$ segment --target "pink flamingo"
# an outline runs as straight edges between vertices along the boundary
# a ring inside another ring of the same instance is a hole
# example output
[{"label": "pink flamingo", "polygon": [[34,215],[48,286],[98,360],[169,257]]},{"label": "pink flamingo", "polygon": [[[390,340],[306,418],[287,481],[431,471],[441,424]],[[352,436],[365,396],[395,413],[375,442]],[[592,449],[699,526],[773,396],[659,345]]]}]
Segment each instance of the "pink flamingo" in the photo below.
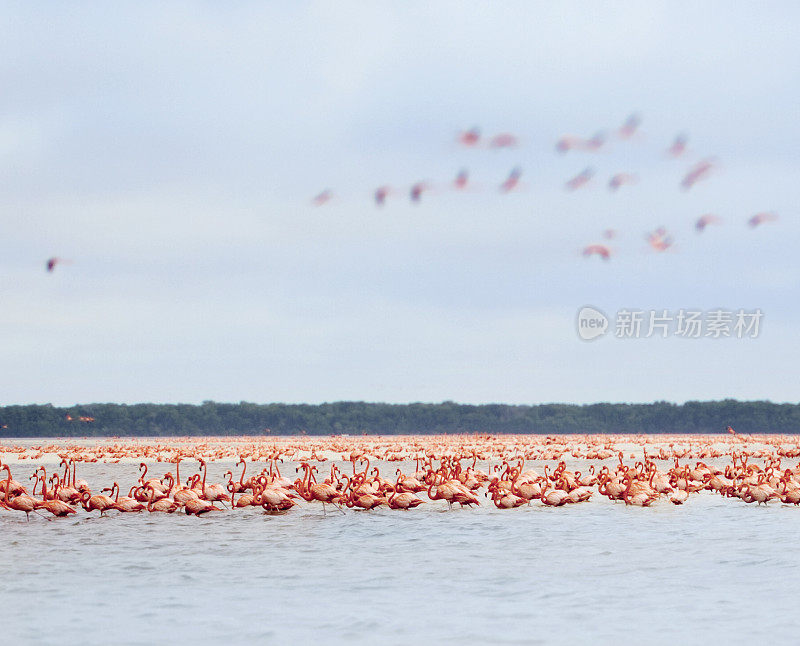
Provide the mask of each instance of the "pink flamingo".
[{"label": "pink flamingo", "polygon": [[608,246],[600,244],[593,244],[584,248],[582,254],[587,257],[594,255],[598,255],[604,260],[609,260],[612,254],[611,250]]},{"label": "pink flamingo", "polygon": [[706,214],[697,219],[695,224],[695,228],[699,234],[700,233],[703,232],[708,225],[721,223],[721,219],[715,215],[711,214]]},{"label": "pink flamingo", "polygon": [[748,221],[748,223],[751,228],[754,228],[764,223],[777,221],[778,218],[776,214],[767,212],[763,212],[753,215]]}]

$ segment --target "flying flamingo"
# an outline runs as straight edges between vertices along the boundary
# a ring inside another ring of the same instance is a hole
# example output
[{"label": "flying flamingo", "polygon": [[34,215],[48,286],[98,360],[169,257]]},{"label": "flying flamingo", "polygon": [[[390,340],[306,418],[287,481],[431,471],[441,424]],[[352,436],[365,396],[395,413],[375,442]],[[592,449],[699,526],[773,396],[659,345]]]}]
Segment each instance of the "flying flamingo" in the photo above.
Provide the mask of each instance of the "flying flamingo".
[{"label": "flying flamingo", "polygon": [[515,147],[518,142],[517,138],[513,134],[507,133],[501,133],[496,135],[490,140],[489,145],[492,148],[506,148]]},{"label": "flying flamingo", "polygon": [[636,183],[637,179],[635,175],[626,173],[618,173],[611,178],[609,182],[609,189],[613,191],[617,190],[622,186],[626,184],[631,184]]},{"label": "flying flamingo", "polygon": [[624,123],[618,130],[619,137],[623,139],[629,139],[635,134],[641,122],[641,117],[637,114],[631,114]]},{"label": "flying flamingo", "polygon": [[57,264],[69,264],[71,261],[57,257],[50,257],[46,262],[46,268],[47,272],[52,273],[54,270]]},{"label": "flying flamingo", "polygon": [[667,231],[662,226],[653,232],[649,233],[646,238],[649,244],[655,251],[660,252],[665,251],[673,245],[673,241],[672,237],[668,235]]},{"label": "flying flamingo", "polygon": [[421,201],[421,197],[424,191],[428,190],[429,186],[424,182],[418,182],[412,186],[409,193],[411,201],[414,203],[418,203]]},{"label": "flying flamingo", "polygon": [[776,221],[778,218],[776,214],[767,212],[761,212],[752,216],[748,221],[748,223],[751,228],[754,228],[764,223]]},{"label": "flying flamingo", "polygon": [[314,197],[312,201],[314,206],[321,206],[325,204],[331,200],[333,196],[333,192],[329,189],[325,189]]},{"label": "flying flamingo", "polygon": [[679,157],[685,152],[687,144],[687,136],[684,134],[678,134],[671,145],[667,150],[667,154],[672,157]]},{"label": "flying flamingo", "polygon": [[522,172],[519,167],[514,167],[511,171],[508,177],[500,186],[500,192],[508,192],[514,189],[518,185],[520,177]]},{"label": "flying flamingo", "polygon": [[706,214],[697,219],[695,227],[698,232],[699,233],[703,232],[708,225],[713,224],[721,224],[721,219],[715,215],[711,214]]},{"label": "flying flamingo", "polygon": [[380,186],[375,190],[374,197],[377,206],[383,206],[387,197],[391,191],[389,186]]},{"label": "flying flamingo", "polygon": [[594,170],[590,167],[585,169],[580,173],[566,182],[565,187],[568,190],[573,191],[579,189],[590,181],[594,174]]},{"label": "flying flamingo", "polygon": [[699,181],[707,177],[713,168],[713,164],[711,160],[703,160],[692,167],[688,173],[684,177],[681,182],[681,187],[685,190],[689,190]]},{"label": "flying flamingo", "polygon": [[604,145],[605,141],[605,134],[602,132],[598,132],[593,136],[589,139],[584,142],[582,146],[584,150],[592,152],[599,150]]},{"label": "flying flamingo", "polygon": [[581,148],[584,144],[584,140],[578,137],[570,135],[566,135],[559,139],[556,144],[556,150],[560,153],[565,153],[571,150],[576,150]]},{"label": "flying flamingo", "polygon": [[470,147],[474,146],[478,144],[480,140],[480,128],[474,127],[459,134],[458,140],[462,145]]},{"label": "flying flamingo", "polygon": [[582,254],[586,257],[591,257],[592,255],[596,255],[600,256],[604,260],[609,260],[612,254],[611,250],[608,246],[600,244],[593,244],[589,245],[583,249]]}]

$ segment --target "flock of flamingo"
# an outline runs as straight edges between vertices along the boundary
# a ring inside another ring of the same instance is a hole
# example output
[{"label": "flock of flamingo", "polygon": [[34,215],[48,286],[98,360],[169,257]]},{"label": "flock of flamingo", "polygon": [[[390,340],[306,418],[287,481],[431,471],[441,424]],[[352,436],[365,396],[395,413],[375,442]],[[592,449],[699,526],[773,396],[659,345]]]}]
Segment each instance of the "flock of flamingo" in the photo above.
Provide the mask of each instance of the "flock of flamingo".
[{"label": "flock of flamingo", "polygon": [[[406,510],[443,500],[449,509],[489,504],[503,510],[538,504],[553,507],[584,503],[597,496],[644,508],[664,500],[679,506],[693,495],[713,494],[750,503],[800,504],[800,463],[793,466],[783,463],[800,458],[800,437],[738,435],[730,427],[728,436],[491,436],[483,435],[332,438],[226,438],[145,443],[139,439],[92,446],[51,444],[29,447],[0,446],[0,474],[0,508],[9,512],[34,513],[48,519],[86,513],[184,512],[192,516],[259,506],[268,514],[284,514],[296,506],[320,503],[324,515],[329,505],[343,513],[345,508]],[[139,464],[139,478],[121,488],[116,480],[97,490],[77,475],[78,465],[98,462]],[[62,459],[50,474],[43,463],[34,468],[29,485],[14,478],[10,461],[18,473],[24,460],[40,461]],[[208,462],[234,464],[224,475],[225,482],[209,482]],[[148,477],[149,468],[161,462],[172,467],[160,477]],[[193,461],[198,466],[184,482],[180,473],[181,464]],[[283,475],[296,463],[294,480]]]},{"label": "flock of flamingo", "polygon": [[[623,142],[635,139],[638,135],[642,118],[637,114],[632,114],[610,135],[601,131],[588,138],[571,135],[563,136],[556,141],[555,149],[559,154],[574,153],[596,153],[603,150],[611,139]],[[462,167],[451,181],[437,184],[427,181],[419,181],[403,189],[384,184],[374,189],[373,198],[376,206],[383,207],[392,196],[406,193],[412,204],[419,204],[425,195],[443,187],[460,192],[473,188],[468,169]],[[484,138],[479,128],[475,127],[458,134],[457,141],[460,146],[473,149],[513,149],[519,145],[519,137],[510,133],[500,133]],[[709,157],[696,160],[687,168],[679,185],[682,190],[687,191],[712,175],[717,165],[714,158]],[[662,226],[646,234],[645,239],[652,250],[659,253],[674,248],[674,237]],[[587,166],[577,174],[565,180],[564,189],[569,192],[577,191],[591,182],[597,173],[593,166]],[[638,182],[638,174],[626,171],[613,173],[607,181],[607,188],[613,192]],[[685,159],[688,153],[688,140],[686,134],[678,134],[665,150],[665,156],[674,159]],[[496,189],[501,193],[509,193],[519,188],[523,172],[521,166],[514,166]],[[596,256],[608,261],[615,253],[608,242],[596,242],[583,247],[582,254],[587,257]],[[697,215],[694,226],[697,233],[703,233],[708,227],[722,224],[723,219],[715,213]],[[752,228],[778,220],[776,213],[764,211],[751,215],[746,222]],[[312,197],[312,205],[322,206],[334,200],[336,195],[332,189],[327,188]],[[71,260],[55,256],[46,260],[45,266],[48,273],[52,273],[59,264],[71,264]],[[617,237],[617,230],[606,228],[601,234],[604,239],[609,240]]]},{"label": "flock of flamingo", "polygon": [[[614,129],[611,136],[602,131],[588,138],[571,135],[563,136],[556,141],[555,150],[562,155],[571,152],[596,153],[604,149],[610,140],[627,141],[637,137],[641,123],[641,116],[632,113],[619,128]],[[382,207],[390,196],[406,192],[412,204],[419,204],[425,194],[443,186],[456,191],[464,191],[471,186],[469,171],[462,167],[452,181],[435,185],[428,181],[416,182],[406,189],[398,189],[384,184],[374,190],[373,196],[376,206]],[[457,138],[459,145],[468,148],[503,149],[515,148],[519,143],[519,138],[512,133],[500,133],[484,138],[479,128],[475,127],[460,133]],[[679,185],[684,192],[711,176],[716,166],[714,158],[704,158],[695,161],[687,169]],[[648,244],[654,252],[664,252],[673,247],[674,237],[663,227],[659,227],[644,236]],[[570,192],[583,188],[596,176],[596,169],[588,166],[577,174],[565,180],[564,189]],[[633,172],[616,172],[608,179],[607,188],[614,193],[625,186],[637,183],[639,177]],[[687,155],[688,137],[679,133],[665,151],[666,156],[673,159],[684,159]],[[499,193],[509,193],[519,187],[522,174],[521,166],[515,166],[497,187]],[[597,242],[586,246],[581,251],[585,257],[597,256],[608,261],[614,253],[608,243]],[[711,225],[720,225],[723,221],[719,215],[708,213],[697,216],[693,227],[700,234]],[[748,217],[747,224],[752,228],[777,220],[777,214],[764,211]],[[334,190],[327,188],[313,197],[312,204],[322,206],[332,201],[335,197]],[[615,229],[605,229],[601,236],[609,241],[618,235]]]}]

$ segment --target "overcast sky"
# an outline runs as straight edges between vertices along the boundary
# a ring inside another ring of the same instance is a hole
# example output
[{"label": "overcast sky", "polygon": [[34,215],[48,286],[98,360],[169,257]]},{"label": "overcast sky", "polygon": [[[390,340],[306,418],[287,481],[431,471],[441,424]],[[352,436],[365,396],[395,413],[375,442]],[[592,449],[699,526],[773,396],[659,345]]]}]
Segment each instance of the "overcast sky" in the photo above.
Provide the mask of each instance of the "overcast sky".
[{"label": "overcast sky", "polygon": [[[0,361],[0,403],[269,401],[439,401],[524,403],[714,399],[728,397],[795,401],[799,347],[800,83],[799,5],[792,2],[505,3],[337,2],[7,3],[0,19]],[[578,338],[574,318],[582,305],[594,305],[613,317],[619,309],[762,309],[758,339],[618,339],[610,334],[589,343]],[[475,126],[486,136],[507,131],[520,138],[513,150],[466,149],[455,142],[459,131]],[[561,135],[589,137],[600,130],[610,135],[602,151],[555,153]],[[610,262],[579,253],[608,227],[618,230]],[[705,157],[717,160],[711,175],[688,191],[679,190],[680,179]],[[661,225],[670,230],[675,246],[662,254],[649,249],[644,236]],[[634,138],[622,142],[613,133],[632,112],[642,116]],[[639,182],[611,193],[606,182],[617,172],[636,173]],[[589,166],[596,171],[588,185],[569,193],[563,183]],[[505,195],[496,188],[516,165],[523,170],[520,187]],[[688,151],[676,160],[664,153],[678,133],[688,134]],[[449,187],[460,168],[469,169],[471,189],[459,193]],[[724,220],[697,235],[693,222],[707,212]],[[746,219],[764,210],[780,218],[751,230]],[[433,188],[411,205],[408,188],[423,179]],[[372,192],[383,183],[396,189],[379,209]],[[44,262],[53,255],[69,260],[47,274]],[[317,208],[311,199],[328,188],[333,200]]]}]

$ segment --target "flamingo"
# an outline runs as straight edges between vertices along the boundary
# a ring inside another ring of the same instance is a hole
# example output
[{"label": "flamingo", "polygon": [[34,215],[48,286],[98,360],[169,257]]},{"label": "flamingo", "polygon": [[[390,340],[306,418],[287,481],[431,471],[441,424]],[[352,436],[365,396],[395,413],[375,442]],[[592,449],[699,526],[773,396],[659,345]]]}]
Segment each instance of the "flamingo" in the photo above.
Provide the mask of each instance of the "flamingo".
[{"label": "flamingo", "polygon": [[317,468],[304,463],[305,474],[303,482],[297,481],[295,488],[302,498],[309,502],[316,500],[323,504],[323,513],[326,513],[325,504],[329,502],[341,510],[337,503],[343,498],[342,494],[329,484],[319,483],[311,484],[311,475]]},{"label": "flamingo", "polygon": [[256,486],[252,505],[261,505],[264,510],[270,512],[276,512],[285,511],[297,504],[285,492],[277,488],[266,486],[261,480]]},{"label": "flamingo", "polygon": [[778,217],[776,214],[768,212],[761,212],[752,216],[748,221],[748,223],[751,228],[754,228],[764,223],[777,221]]},{"label": "flamingo", "polygon": [[454,187],[458,190],[464,190],[467,186],[469,177],[467,169],[461,169],[458,173],[453,183]]},{"label": "flamingo", "polygon": [[565,504],[569,501],[569,493],[560,489],[554,489],[548,493],[547,490],[550,484],[546,479],[545,484],[542,490],[540,497],[542,503],[548,506],[561,506]]},{"label": "flamingo", "polygon": [[114,499],[104,494],[91,495],[91,493],[87,491],[82,494],[81,503],[85,510],[89,512],[96,510],[100,511],[100,515],[103,516],[107,510],[116,508]]},{"label": "flamingo", "polygon": [[688,139],[685,134],[678,134],[673,141],[673,142],[667,150],[667,154],[672,157],[679,157],[685,152],[687,144]]},{"label": "flamingo", "polygon": [[383,206],[387,197],[390,193],[391,189],[387,186],[380,186],[375,190],[374,195],[374,199],[377,206]]},{"label": "flamingo", "polygon": [[506,148],[515,147],[518,142],[517,137],[509,133],[501,133],[492,137],[489,143],[489,147],[494,148]]},{"label": "flamingo", "polygon": [[637,179],[636,175],[631,174],[627,173],[620,173],[613,175],[609,182],[609,189],[613,191],[617,190],[622,186],[627,184],[631,184],[636,183]]},{"label": "flamingo", "polygon": [[468,147],[472,147],[478,144],[480,140],[480,128],[474,127],[459,134],[458,141],[463,145]]},{"label": "flamingo", "polygon": [[606,136],[604,132],[598,132],[589,139],[583,142],[582,149],[588,151],[593,152],[599,150],[604,145]]},{"label": "flamingo", "polygon": [[188,515],[193,515],[198,516],[213,511],[221,511],[221,509],[215,506],[211,502],[197,498],[188,498],[184,504],[185,513]]},{"label": "flamingo", "polygon": [[556,144],[556,150],[560,153],[565,153],[571,150],[576,150],[581,148],[584,144],[584,140],[578,137],[570,135],[566,135],[559,139]]},{"label": "flamingo", "polygon": [[[66,459],[62,459],[60,465],[65,467],[64,475],[60,480],[56,495],[61,501],[73,504],[79,504],[81,495],[79,491],[73,487],[69,485],[70,478],[69,477],[69,463]],[[67,482],[67,486],[63,485]]]},{"label": "flamingo", "polygon": [[46,262],[46,269],[48,273],[52,273],[58,264],[68,264],[72,261],[57,257],[50,257]]},{"label": "flamingo", "polygon": [[710,160],[703,160],[692,167],[688,173],[684,177],[681,182],[681,187],[685,190],[689,190],[699,181],[706,178],[710,173],[714,166],[713,162]]},{"label": "flamingo", "polygon": [[511,171],[508,177],[500,186],[500,191],[506,193],[514,189],[518,184],[522,172],[519,167],[514,167]]},{"label": "flamingo", "polygon": [[0,471],[7,470],[7,476],[5,489],[4,506],[9,509],[25,512],[28,520],[30,512],[35,511],[38,507],[39,501],[25,493],[18,495],[13,498],[9,497],[12,486],[11,470],[8,465],[4,464],[0,467]]},{"label": "flamingo", "polygon": [[594,175],[594,170],[590,167],[588,167],[580,173],[566,182],[565,187],[567,190],[572,191],[577,190],[588,183]]},{"label": "flamingo", "polygon": [[225,488],[221,485],[217,483],[206,485],[207,465],[205,461],[201,459],[200,462],[200,467],[203,472],[202,483],[201,485],[202,497],[211,502],[221,501],[229,501],[230,497],[225,492]]},{"label": "flamingo", "polygon": [[715,215],[711,214],[706,214],[697,219],[695,224],[695,228],[699,234],[700,233],[703,232],[708,225],[721,223],[721,219]]},{"label": "flamingo", "polygon": [[148,492],[147,511],[153,513],[151,512],[173,513],[179,509],[180,505],[174,501],[167,498],[156,499],[157,492],[155,488],[149,485],[143,488]]},{"label": "flamingo", "polygon": [[680,505],[687,501],[690,493],[686,490],[680,489],[676,489],[669,497],[670,502],[676,505]]},{"label": "flamingo", "polygon": [[48,500],[48,494],[46,480],[46,471],[44,467],[40,467],[41,473],[40,477],[42,486],[42,501],[37,504],[37,508],[44,509],[57,517],[63,517],[77,513],[75,509],[66,503],[57,498],[57,492],[59,485],[58,476],[54,474],[55,489],[51,497]]},{"label": "flamingo", "polygon": [[312,204],[315,206],[321,206],[329,202],[333,197],[333,192],[329,189],[325,189],[314,197],[312,200]]},{"label": "flamingo", "polygon": [[636,113],[630,115],[618,130],[618,136],[623,139],[629,139],[635,134],[641,122],[641,117]]},{"label": "flamingo", "polygon": [[491,494],[491,499],[492,501],[498,509],[509,509],[518,507],[528,503],[530,500],[499,488],[496,486],[490,488],[486,495]]},{"label": "flamingo", "polygon": [[414,203],[420,203],[422,195],[424,191],[428,190],[428,185],[424,182],[418,182],[412,186],[409,193],[411,201]]},{"label": "flamingo", "polygon": [[407,491],[400,491],[399,487],[401,483],[401,479],[399,475],[396,485],[392,488],[392,492],[387,501],[387,505],[392,509],[398,509],[407,510],[416,507],[426,502],[411,493]]},{"label": "flamingo", "polygon": [[662,252],[665,251],[673,245],[673,241],[672,237],[668,235],[667,230],[660,226],[658,229],[648,234],[646,238],[652,249],[658,252]]},{"label": "flamingo", "polygon": [[[127,513],[136,512],[140,512],[145,509],[145,505],[136,500],[130,496],[125,496],[120,499],[119,483],[114,482],[111,488],[102,489],[101,492],[109,491],[112,497],[114,495],[114,508],[121,512]],[[129,493],[133,493],[135,488],[134,486]]]},{"label": "flamingo", "polygon": [[605,261],[609,260],[612,254],[611,250],[608,246],[600,244],[593,244],[589,245],[583,249],[582,254],[586,257],[590,257],[593,255],[597,255],[601,257]]}]

